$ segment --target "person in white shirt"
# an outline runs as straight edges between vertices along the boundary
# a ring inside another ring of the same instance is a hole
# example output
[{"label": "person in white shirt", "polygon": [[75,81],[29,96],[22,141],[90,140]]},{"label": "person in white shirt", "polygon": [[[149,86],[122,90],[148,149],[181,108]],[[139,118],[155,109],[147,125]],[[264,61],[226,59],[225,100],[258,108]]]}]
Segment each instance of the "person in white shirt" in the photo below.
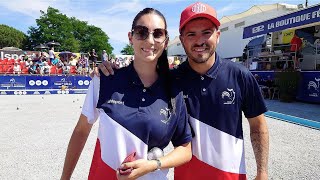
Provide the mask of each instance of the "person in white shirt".
[{"label": "person in white shirt", "polygon": [[19,76],[21,72],[21,68],[18,62],[16,61],[13,68],[13,74],[18,74]]},{"label": "person in white shirt", "polygon": [[54,47],[51,47],[49,51],[49,59],[51,63],[55,58],[54,51]]}]

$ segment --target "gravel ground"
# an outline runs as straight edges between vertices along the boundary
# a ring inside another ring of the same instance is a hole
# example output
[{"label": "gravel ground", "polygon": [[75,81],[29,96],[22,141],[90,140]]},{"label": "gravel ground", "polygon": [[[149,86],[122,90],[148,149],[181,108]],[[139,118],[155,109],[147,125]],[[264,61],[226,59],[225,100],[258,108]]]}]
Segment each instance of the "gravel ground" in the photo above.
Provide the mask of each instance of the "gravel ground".
[{"label": "gravel ground", "polygon": [[[28,180],[59,179],[62,169],[67,145],[73,129],[78,119],[82,104],[84,99],[84,95],[40,95],[36,96],[0,96],[0,158],[0,180],[20,180],[24,179]],[[320,131],[268,118],[267,118],[270,134],[270,142],[269,179],[311,179],[318,180],[320,176]],[[97,122],[93,128],[73,175],[73,179],[79,180],[86,179],[89,169],[97,135]],[[255,174],[256,169],[255,162],[249,138],[248,121],[244,121],[245,142],[248,179],[253,179]],[[172,180],[172,170],[168,178]],[[171,146],[166,150],[172,150]]]}]

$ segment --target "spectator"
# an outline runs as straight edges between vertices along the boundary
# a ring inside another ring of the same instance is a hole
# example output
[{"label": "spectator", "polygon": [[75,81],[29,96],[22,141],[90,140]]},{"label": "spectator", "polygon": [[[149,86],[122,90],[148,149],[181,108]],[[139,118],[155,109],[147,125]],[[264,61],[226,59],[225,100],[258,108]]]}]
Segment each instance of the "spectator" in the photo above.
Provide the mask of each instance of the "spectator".
[{"label": "spectator", "polygon": [[64,64],[63,68],[62,66],[63,70],[63,74],[69,74],[70,73],[70,69],[71,69],[69,64],[65,61]]},{"label": "spectator", "polygon": [[29,58],[26,51],[25,53],[24,51],[23,56],[22,60],[24,61],[27,61]]},{"label": "spectator", "polygon": [[43,66],[41,68],[41,75],[45,75],[50,74],[50,68],[51,68],[46,61],[44,63],[43,61]]},{"label": "spectator", "polygon": [[49,62],[52,63],[52,62],[55,58],[54,49],[54,47],[52,46],[49,51]]},{"label": "spectator", "polygon": [[76,66],[77,65],[77,61],[74,56],[71,56],[69,62],[71,66]]},{"label": "spectator", "polygon": [[33,63],[29,57],[25,62],[25,66],[26,68],[30,68]]},{"label": "spectator", "polygon": [[292,57],[295,63],[293,64],[295,64],[295,68],[299,68],[300,64],[299,60],[297,59],[301,57],[301,53],[300,53],[302,45],[302,41],[297,35],[295,31],[294,36],[293,38],[292,38],[290,43],[291,45],[290,49]]},{"label": "spectator", "polygon": [[93,50],[88,53],[89,55],[90,64],[91,62],[92,64],[93,69],[96,65],[97,61],[97,56],[98,58],[96,51],[95,53],[95,49],[91,49]]},{"label": "spectator", "polygon": [[102,62],[107,61],[108,61],[108,53],[107,55],[106,50],[103,50],[102,55]]},{"label": "spectator", "polygon": [[13,74],[18,74],[19,76],[21,72],[21,68],[18,61],[15,61],[13,69]]},{"label": "spectator", "polygon": [[83,68],[81,64],[77,63],[76,68],[77,66],[77,74],[82,75],[82,70]]},{"label": "spectator", "polygon": [[31,74],[36,74],[37,73],[36,70],[36,66],[37,64],[31,62],[33,61],[30,61],[30,66],[28,70],[28,73]]},{"label": "spectator", "polygon": [[57,65],[59,63],[59,59],[57,58],[56,58],[52,60],[51,63],[53,65]]}]

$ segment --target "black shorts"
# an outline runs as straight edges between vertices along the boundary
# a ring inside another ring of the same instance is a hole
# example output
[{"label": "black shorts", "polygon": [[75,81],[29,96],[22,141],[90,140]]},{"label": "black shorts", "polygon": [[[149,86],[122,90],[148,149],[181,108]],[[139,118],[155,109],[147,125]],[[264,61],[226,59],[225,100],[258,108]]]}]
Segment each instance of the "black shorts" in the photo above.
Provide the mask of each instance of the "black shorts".
[{"label": "black shorts", "polygon": [[292,58],[293,57],[297,56],[295,57],[300,58],[302,58],[302,53],[301,55],[300,51],[294,52],[293,50],[291,53]]},{"label": "black shorts", "polygon": [[97,59],[92,59],[90,60],[91,62],[96,64],[97,63]]}]

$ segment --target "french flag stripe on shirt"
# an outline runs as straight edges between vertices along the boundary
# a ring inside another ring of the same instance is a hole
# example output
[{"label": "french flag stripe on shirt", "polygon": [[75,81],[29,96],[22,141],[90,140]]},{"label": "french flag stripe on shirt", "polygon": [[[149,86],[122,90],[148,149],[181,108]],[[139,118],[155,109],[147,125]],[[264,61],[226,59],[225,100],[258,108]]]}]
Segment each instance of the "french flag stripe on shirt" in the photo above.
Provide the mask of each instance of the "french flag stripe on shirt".
[{"label": "french flag stripe on shirt", "polygon": [[[189,180],[201,179],[211,177],[214,179],[225,179],[229,180],[240,179],[246,179],[246,175],[244,155],[243,139],[239,139],[204,123],[190,116],[190,123],[195,133],[195,136],[192,141],[192,145],[193,157],[190,162],[175,169],[175,180]],[[201,172],[201,174],[194,173],[196,172]],[[199,168],[199,171],[195,170]]]},{"label": "french flag stripe on shirt", "polygon": [[[97,177],[94,179],[113,179],[115,176],[117,170],[120,166],[124,159],[130,154],[135,151],[136,153],[136,159],[147,159],[148,145],[146,144],[132,133],[111,118],[102,110],[100,110],[100,118],[99,131],[96,149],[95,148],[94,156],[90,170],[89,179],[92,177]],[[148,176],[152,174],[153,178],[157,173],[160,179],[166,179],[166,172],[159,171],[155,171],[155,173],[150,173],[138,179],[148,179]]]}]

